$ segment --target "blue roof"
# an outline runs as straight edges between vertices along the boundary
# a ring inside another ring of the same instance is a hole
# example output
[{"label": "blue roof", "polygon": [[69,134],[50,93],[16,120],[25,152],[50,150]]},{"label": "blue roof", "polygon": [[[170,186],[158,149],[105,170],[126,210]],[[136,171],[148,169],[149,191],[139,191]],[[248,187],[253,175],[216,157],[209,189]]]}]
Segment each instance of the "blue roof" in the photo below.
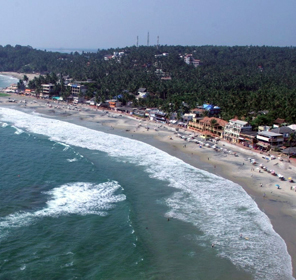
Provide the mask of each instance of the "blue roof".
[{"label": "blue roof", "polygon": [[203,104],[203,107],[204,109],[209,111],[210,110],[216,109],[220,109],[220,107],[211,105],[212,104]]},{"label": "blue roof", "polygon": [[209,110],[213,109],[213,105],[209,104],[203,104],[203,108],[207,110]]},{"label": "blue roof", "polygon": [[113,99],[116,99],[123,98],[123,95],[121,94],[118,95],[113,97]]}]

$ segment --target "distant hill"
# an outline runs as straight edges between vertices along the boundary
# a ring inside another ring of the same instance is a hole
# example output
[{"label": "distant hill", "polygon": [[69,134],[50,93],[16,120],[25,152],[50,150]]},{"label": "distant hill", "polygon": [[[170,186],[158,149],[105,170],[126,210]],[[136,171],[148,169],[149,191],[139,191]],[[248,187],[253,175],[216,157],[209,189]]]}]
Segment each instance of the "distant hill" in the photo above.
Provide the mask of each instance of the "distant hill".
[{"label": "distant hill", "polygon": [[[186,111],[183,101],[193,108],[197,105],[207,102],[217,105],[222,108],[222,118],[229,119],[235,116],[250,118],[249,112],[268,110],[270,119],[280,117],[291,123],[296,121],[296,48],[292,47],[244,46],[187,46],[131,47],[116,49],[99,50],[96,52],[64,53],[36,50],[29,46],[8,46],[0,46],[0,71],[33,72],[63,74],[80,81],[90,79],[94,82],[90,84],[88,94],[102,99],[116,96],[124,91],[122,98],[126,101],[132,99],[136,105],[155,107],[161,106],[165,111]],[[141,87],[146,88],[150,95],[144,99],[135,100],[129,92],[134,93]]]}]

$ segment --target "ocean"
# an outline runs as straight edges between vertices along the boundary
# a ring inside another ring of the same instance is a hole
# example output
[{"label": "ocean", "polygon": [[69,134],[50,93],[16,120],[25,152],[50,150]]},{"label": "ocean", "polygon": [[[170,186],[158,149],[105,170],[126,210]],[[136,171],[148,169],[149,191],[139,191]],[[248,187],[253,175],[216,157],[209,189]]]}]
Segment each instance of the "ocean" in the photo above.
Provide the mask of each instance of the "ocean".
[{"label": "ocean", "polygon": [[258,207],[251,197],[238,185],[230,181],[194,167],[152,146],[136,140],[108,133],[98,124],[93,124],[96,130],[35,113],[0,107],[0,172],[1,176],[0,193],[0,279],[87,279],[201,279],[234,280],[259,279],[280,280],[293,279],[291,260],[284,241],[274,230],[268,218]]},{"label": "ocean", "polygon": [[19,80],[15,78],[9,76],[3,75],[0,74],[0,89],[5,88],[11,85],[12,84],[14,84],[18,83]]},{"label": "ocean", "polygon": [[95,53],[99,50],[98,49],[88,48],[36,48],[40,50],[45,50],[51,52],[68,53],[68,54],[78,52],[80,54],[84,53],[82,52],[89,53]]},{"label": "ocean", "polygon": [[45,274],[48,279],[226,279],[292,279],[291,259],[283,240],[273,229],[268,217],[259,210],[252,198],[237,184],[191,166],[145,143],[35,114],[29,114],[12,109],[0,108],[1,179],[0,196],[0,279],[42,279]]}]

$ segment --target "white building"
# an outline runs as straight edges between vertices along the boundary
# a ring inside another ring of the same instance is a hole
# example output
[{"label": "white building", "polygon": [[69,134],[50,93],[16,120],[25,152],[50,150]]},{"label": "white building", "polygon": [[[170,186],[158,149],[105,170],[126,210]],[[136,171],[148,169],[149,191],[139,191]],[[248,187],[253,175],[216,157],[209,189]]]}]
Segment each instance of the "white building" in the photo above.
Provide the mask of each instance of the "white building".
[{"label": "white building", "polygon": [[68,86],[69,87],[71,88],[71,94],[74,96],[83,95],[85,94],[87,89],[84,85],[76,84],[69,83]]},{"label": "white building", "polygon": [[45,95],[49,95],[53,93],[54,88],[54,84],[48,83],[50,84],[44,84],[40,85],[42,86],[42,94]]},{"label": "white building", "polygon": [[253,130],[252,129],[252,127],[248,122],[235,119],[233,119],[229,121],[229,122],[224,128],[224,139],[237,143],[239,139],[240,135],[240,133]]}]

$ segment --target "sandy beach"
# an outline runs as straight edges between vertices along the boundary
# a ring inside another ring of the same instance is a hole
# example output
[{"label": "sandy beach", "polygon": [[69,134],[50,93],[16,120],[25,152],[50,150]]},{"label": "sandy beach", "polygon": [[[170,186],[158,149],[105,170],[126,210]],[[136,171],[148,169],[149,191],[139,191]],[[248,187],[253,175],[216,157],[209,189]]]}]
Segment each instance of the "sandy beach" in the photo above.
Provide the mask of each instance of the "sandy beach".
[{"label": "sandy beach", "polygon": [[[100,110],[86,105],[80,105],[74,106],[47,100],[42,100],[13,94],[8,97],[0,97],[0,105],[31,112],[33,111],[65,121],[78,123],[95,129],[96,122],[102,124],[108,132],[121,135],[145,142],[165,151],[170,154],[177,157],[194,166],[230,180],[242,186],[253,199],[259,207],[269,218],[276,232],[278,232],[285,241],[292,259],[295,278],[296,258],[296,192],[293,187],[296,183],[289,182],[288,178],[292,177],[296,181],[296,166],[285,158],[281,160],[277,157],[273,159],[268,155],[245,149],[237,145],[233,145],[221,140],[215,145],[221,148],[217,151],[210,147],[200,145],[192,141],[185,140],[195,133],[181,128],[176,132],[176,127],[139,119],[116,112]],[[281,181],[278,176],[274,176],[260,168],[261,164],[270,170],[274,170],[276,174],[282,174],[285,180]],[[250,159],[254,159],[257,163],[253,165]],[[9,98],[16,101],[11,103]],[[183,139],[177,134],[184,135]],[[24,74],[19,73],[21,79]],[[275,185],[279,184],[280,188]],[[16,75],[6,74],[12,76]]]},{"label": "sandy beach", "polygon": [[26,75],[27,76],[29,80],[33,80],[35,77],[39,77],[40,75],[39,73],[29,74],[25,73],[11,72],[0,72],[0,75],[3,75],[13,77],[19,79],[23,79],[24,75]]}]

